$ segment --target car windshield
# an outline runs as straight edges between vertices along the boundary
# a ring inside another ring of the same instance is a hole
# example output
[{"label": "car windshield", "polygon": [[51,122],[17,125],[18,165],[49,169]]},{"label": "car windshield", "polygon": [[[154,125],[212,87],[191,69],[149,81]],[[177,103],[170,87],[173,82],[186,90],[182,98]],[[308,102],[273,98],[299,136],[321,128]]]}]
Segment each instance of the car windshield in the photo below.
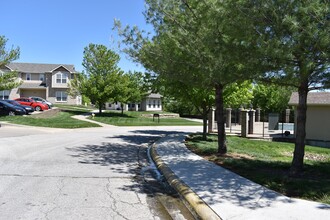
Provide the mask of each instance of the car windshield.
[{"label": "car windshield", "polygon": [[13,105],[21,105],[16,101],[12,100],[8,100],[7,102]]},{"label": "car windshield", "polygon": [[46,100],[41,98],[38,98],[38,101],[46,102]]},{"label": "car windshield", "polygon": [[2,104],[7,106],[15,108],[15,106],[9,103],[4,101],[0,101]]}]

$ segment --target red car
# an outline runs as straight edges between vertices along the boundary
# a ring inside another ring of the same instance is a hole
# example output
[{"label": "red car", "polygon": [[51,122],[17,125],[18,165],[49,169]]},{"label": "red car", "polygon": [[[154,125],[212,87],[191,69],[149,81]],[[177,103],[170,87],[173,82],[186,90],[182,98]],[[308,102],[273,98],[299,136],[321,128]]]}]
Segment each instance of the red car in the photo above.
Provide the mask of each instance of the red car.
[{"label": "red car", "polygon": [[20,97],[22,98],[18,98],[14,100],[18,102],[22,105],[29,106],[33,107],[36,111],[40,111],[47,110],[49,109],[47,104],[42,103],[34,101],[34,100],[30,98]]}]

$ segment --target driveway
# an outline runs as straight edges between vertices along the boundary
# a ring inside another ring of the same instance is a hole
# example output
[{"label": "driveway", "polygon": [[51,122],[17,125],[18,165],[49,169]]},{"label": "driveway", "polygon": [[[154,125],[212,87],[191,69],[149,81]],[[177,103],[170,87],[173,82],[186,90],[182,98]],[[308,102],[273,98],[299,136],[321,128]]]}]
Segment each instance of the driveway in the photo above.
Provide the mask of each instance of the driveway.
[{"label": "driveway", "polygon": [[145,158],[145,153],[148,145],[167,133],[200,131],[202,127],[117,127],[74,129],[48,129],[5,125],[0,128],[0,219],[167,219],[166,214],[160,212],[157,203],[151,194],[146,191],[139,180],[141,165]]}]

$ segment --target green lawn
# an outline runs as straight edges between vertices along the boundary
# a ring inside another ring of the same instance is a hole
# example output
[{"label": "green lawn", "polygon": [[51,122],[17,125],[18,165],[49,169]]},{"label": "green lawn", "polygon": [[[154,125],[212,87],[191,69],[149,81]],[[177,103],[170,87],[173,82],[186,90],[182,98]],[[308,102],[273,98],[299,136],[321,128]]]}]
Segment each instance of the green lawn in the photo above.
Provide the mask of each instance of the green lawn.
[{"label": "green lawn", "polygon": [[[141,112],[129,111],[125,111],[123,115],[122,115],[120,111],[106,111],[108,112],[104,112],[101,114],[96,114],[94,118],[90,117],[89,119],[90,119],[107,124],[109,124],[119,126],[167,126],[165,125],[171,126],[175,126],[202,125],[202,123],[190,121],[182,118],[163,118],[161,116],[158,124],[158,119],[156,117],[154,121],[152,117],[143,117],[143,114],[150,114],[157,113],[156,112]],[[161,114],[163,114],[159,112],[157,112]]]},{"label": "green lawn", "polygon": [[[94,109],[90,107],[81,106],[69,105],[56,105],[57,109],[53,109],[42,112],[41,113],[24,116],[10,116],[0,117],[0,122],[5,121],[16,124],[20,124],[24,125],[44,127],[61,128],[77,128],[96,127],[100,127],[100,125],[72,118],[71,116],[84,114],[89,112]],[[125,112],[122,116],[121,112],[115,111],[111,111],[109,112],[105,112],[101,114],[96,114],[95,118],[89,117],[89,119],[108,124],[119,126],[162,126],[167,125],[171,126],[190,125],[202,125],[201,123],[195,122],[180,118],[162,118],[161,116],[159,123],[157,118],[154,122],[152,117],[143,117],[142,114],[152,114],[155,112],[135,112],[131,111]]]},{"label": "green lawn", "polygon": [[23,116],[10,116],[0,117],[0,121],[5,121],[16,124],[20,124],[25,125],[42,127],[63,128],[76,128],[97,127],[101,127],[94,123],[87,122],[72,118],[71,116],[83,114],[91,110],[82,106],[80,107],[76,106],[62,105],[57,106],[60,109],[54,109],[45,111],[38,114],[29,115]]},{"label": "green lawn", "polygon": [[217,135],[209,135],[207,141],[203,141],[201,135],[197,135],[187,138],[187,145],[191,150],[207,159],[216,163],[238,174],[264,186],[288,196],[306,199],[330,204],[330,149],[316,147],[306,146],[305,159],[305,169],[303,174],[298,178],[289,177],[288,173],[291,163],[294,144],[253,140],[232,136],[227,137],[228,152],[226,156],[219,156],[216,154],[217,150]]}]

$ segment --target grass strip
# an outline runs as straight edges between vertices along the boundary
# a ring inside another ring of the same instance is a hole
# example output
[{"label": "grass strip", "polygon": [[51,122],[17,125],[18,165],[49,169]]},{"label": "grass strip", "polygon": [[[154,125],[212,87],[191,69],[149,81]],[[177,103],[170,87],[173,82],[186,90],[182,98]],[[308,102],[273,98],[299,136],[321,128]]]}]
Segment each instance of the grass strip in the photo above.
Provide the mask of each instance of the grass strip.
[{"label": "grass strip", "polygon": [[62,128],[72,129],[75,128],[100,127],[100,125],[72,118],[71,116],[83,114],[90,111],[87,109],[77,109],[67,108],[62,108],[48,110],[37,114],[28,115],[24,116],[10,116],[0,117],[0,121],[4,121],[15,124],[19,124],[24,125],[41,127]]},{"label": "grass strip", "polygon": [[290,197],[300,198],[330,204],[330,149],[311,146],[306,146],[305,150],[304,171],[302,175],[294,178],[289,176],[289,169],[291,164],[294,144],[289,143],[273,142],[258,140],[253,140],[232,136],[227,136],[227,141],[228,153],[223,156],[217,154],[217,135],[209,135],[207,140],[203,140],[201,135],[194,135],[187,138],[186,143],[189,149],[205,158],[242,176],[278,192]]},{"label": "grass strip", "polygon": [[[90,117],[89,119],[97,121],[102,123],[109,124],[117,126],[187,126],[202,125],[202,123],[193,121],[189,121],[189,120],[177,117],[168,117],[164,118],[161,115],[158,123],[158,118],[153,118],[151,115],[155,112],[143,112],[125,111],[123,115],[121,112],[109,111],[101,114],[96,113],[94,118]],[[165,114],[163,113],[157,112],[157,114]]]}]

